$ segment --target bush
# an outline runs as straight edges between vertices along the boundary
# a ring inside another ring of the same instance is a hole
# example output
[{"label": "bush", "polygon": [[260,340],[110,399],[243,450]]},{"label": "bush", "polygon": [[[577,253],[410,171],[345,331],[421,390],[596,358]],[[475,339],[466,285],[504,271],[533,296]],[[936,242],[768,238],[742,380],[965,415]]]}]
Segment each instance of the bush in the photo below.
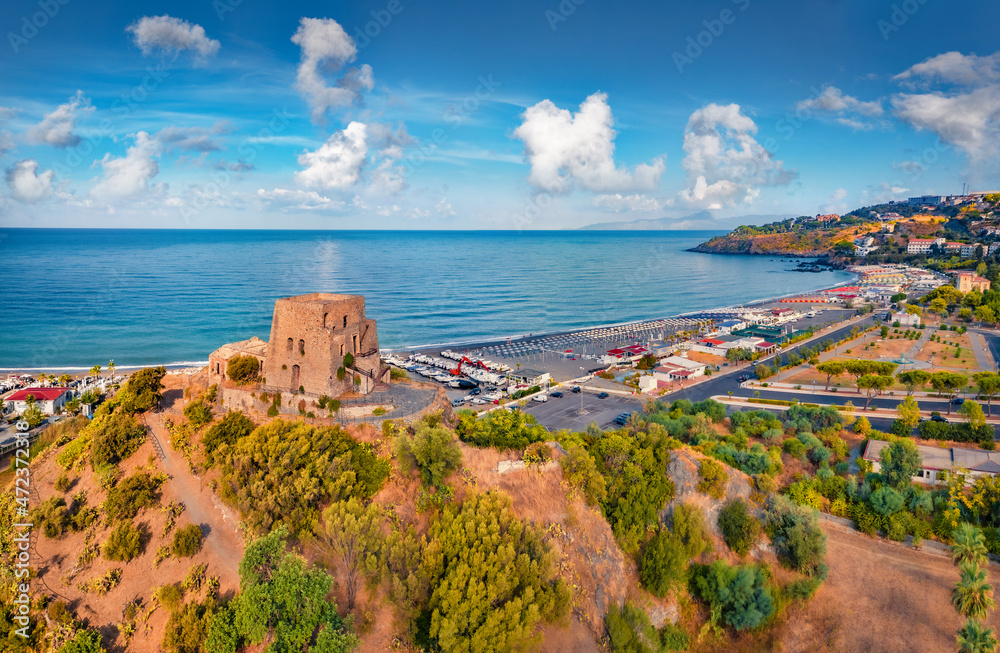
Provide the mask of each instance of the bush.
[{"label": "bush", "polygon": [[904,499],[902,495],[890,486],[883,486],[873,492],[869,498],[869,501],[873,509],[880,515],[887,517],[901,510],[904,504]]},{"label": "bush", "polygon": [[183,599],[183,591],[177,583],[160,586],[153,595],[168,611],[174,612],[180,606]]},{"label": "bush", "polygon": [[200,653],[203,649],[203,643],[207,636],[209,623],[215,610],[215,599],[210,596],[201,603],[193,601],[172,612],[166,624],[162,646],[166,650],[171,653]]},{"label": "bush", "polygon": [[640,562],[640,579],[644,587],[656,596],[666,597],[671,590],[683,586],[687,567],[688,556],[681,539],[661,527],[646,545]]},{"label": "bush", "polygon": [[552,448],[543,442],[537,442],[528,446],[522,455],[522,459],[527,465],[544,463],[552,461]]},{"label": "bush", "polygon": [[784,452],[796,458],[801,458],[806,452],[806,447],[801,441],[795,438],[789,438],[784,441],[782,445]]},{"label": "bush", "polygon": [[91,458],[95,469],[116,464],[126,459],[136,451],[145,439],[145,429],[132,415],[120,410],[107,415],[96,417],[89,428],[92,434]]},{"label": "bush", "polygon": [[761,531],[760,523],[748,511],[746,503],[739,498],[728,502],[719,513],[718,524],[725,542],[730,549],[741,556],[745,556],[755,543]]},{"label": "bush", "polygon": [[645,611],[627,601],[621,608],[612,606],[605,619],[612,653],[657,653],[669,651],[685,651],[690,645],[690,637],[679,627],[668,625],[660,633],[655,629]]},{"label": "bush", "polygon": [[244,385],[252,382],[256,380],[260,369],[260,363],[258,359],[252,355],[248,354],[246,355],[237,355],[229,360],[226,371],[228,377],[238,385]]},{"label": "bush", "polygon": [[200,551],[202,544],[202,532],[200,526],[193,524],[187,526],[176,531],[171,546],[171,553],[176,557],[191,557]]},{"label": "bush", "polygon": [[737,630],[744,630],[758,627],[767,621],[774,613],[774,602],[767,584],[766,572],[761,567],[741,566],[730,566],[724,561],[718,560],[709,565],[692,565],[690,586],[692,593],[709,604],[713,615],[719,615],[723,622]]},{"label": "bush", "polygon": [[581,491],[588,505],[595,505],[604,501],[606,497],[606,485],[605,480],[598,470],[594,460],[584,447],[578,444],[573,444],[567,450],[567,455],[560,460],[564,477],[569,483]]},{"label": "bush", "polygon": [[212,413],[210,407],[206,405],[203,399],[199,398],[198,400],[190,403],[184,408],[183,413],[193,428],[198,428],[212,421]]},{"label": "bush", "polygon": [[826,554],[826,535],[819,526],[817,510],[797,505],[780,495],[772,495],[768,500],[765,513],[765,524],[779,558],[788,566],[798,571],[812,573],[819,570]]},{"label": "bush", "polygon": [[534,416],[519,411],[495,410],[481,420],[473,414],[462,412],[456,430],[462,441],[477,447],[490,447],[502,450],[523,450],[531,443],[544,440],[547,435],[546,429],[537,423]]},{"label": "bush", "polygon": [[396,454],[400,461],[401,468],[408,472],[417,471],[424,486],[443,490],[446,485],[445,481],[450,474],[461,466],[462,458],[461,451],[451,432],[442,427],[431,427],[422,422],[417,427],[416,434],[411,437],[404,433],[397,437],[395,445]]},{"label": "bush", "polygon": [[684,545],[687,558],[694,558],[711,549],[711,538],[704,520],[704,515],[701,509],[694,505],[680,504],[675,507],[672,519],[672,533]]},{"label": "bush", "polygon": [[145,471],[136,473],[120,482],[108,492],[107,499],[104,504],[108,522],[118,519],[132,519],[142,510],[157,503],[159,499],[159,489],[163,481],[162,477],[153,475]]},{"label": "bush", "polygon": [[140,554],[142,547],[143,532],[135,527],[131,521],[121,523],[112,530],[103,546],[103,555],[107,560],[128,562]]},{"label": "bush", "polygon": [[215,451],[224,444],[232,446],[241,438],[248,436],[255,427],[255,423],[239,411],[229,411],[222,420],[211,427],[202,438],[202,442],[205,449],[207,459],[211,462]]},{"label": "bush", "polygon": [[699,475],[702,480],[697,484],[697,490],[707,494],[720,501],[724,497],[729,478],[724,469],[723,465],[713,460],[707,459],[703,459],[700,464]]},{"label": "bush", "polygon": [[61,474],[57,479],[54,484],[54,489],[59,492],[63,492],[64,493],[69,490],[71,484],[69,478],[66,474]]}]

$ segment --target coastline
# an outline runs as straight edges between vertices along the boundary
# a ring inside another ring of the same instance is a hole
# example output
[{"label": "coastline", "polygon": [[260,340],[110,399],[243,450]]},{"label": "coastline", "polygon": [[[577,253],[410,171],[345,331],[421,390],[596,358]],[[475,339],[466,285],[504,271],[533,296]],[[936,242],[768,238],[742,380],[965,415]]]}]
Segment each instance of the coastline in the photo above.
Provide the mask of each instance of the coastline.
[{"label": "coastline", "polygon": [[[821,292],[844,285],[856,283],[861,277],[857,273],[846,270],[837,270],[851,275],[852,279],[831,285],[826,283],[815,289],[777,295],[741,303],[712,308],[700,309],[669,316],[648,317],[644,319],[586,326],[571,330],[554,331],[493,337],[472,338],[440,343],[401,346],[381,349],[384,353],[439,351],[449,349],[472,349],[504,344],[509,340],[513,342],[525,342],[538,338],[574,334],[594,329],[602,329],[642,324],[671,319],[689,319],[693,315],[744,307],[754,307],[776,302],[788,297]],[[45,367],[0,367],[0,374],[28,374],[35,373],[85,375],[91,368],[83,366],[49,366]],[[203,361],[177,361],[166,363],[154,363],[143,365],[126,364],[116,365],[116,370],[124,372],[162,365],[169,371],[193,368],[202,368],[208,365],[207,359]]]}]

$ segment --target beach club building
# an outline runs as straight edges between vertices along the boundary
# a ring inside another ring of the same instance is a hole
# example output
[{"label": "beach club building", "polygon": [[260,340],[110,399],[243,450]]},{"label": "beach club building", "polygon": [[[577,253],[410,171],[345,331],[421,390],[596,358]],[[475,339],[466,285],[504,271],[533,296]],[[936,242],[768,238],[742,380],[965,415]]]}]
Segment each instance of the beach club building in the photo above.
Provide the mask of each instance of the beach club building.
[{"label": "beach club building", "polygon": [[[921,458],[921,470],[913,477],[914,481],[932,485],[944,482],[936,479],[937,472],[964,470],[968,472],[967,483],[974,482],[979,476],[995,476],[1000,473],[1000,453],[977,449],[951,448],[942,448],[935,446],[916,445]],[[869,440],[864,451],[863,458],[873,463],[873,471],[880,471],[881,451],[891,443],[878,440]]]},{"label": "beach club building", "polygon": [[4,399],[5,405],[10,406],[15,413],[22,413],[29,405],[28,399],[30,395],[41,411],[45,414],[50,415],[54,414],[63,407],[68,400],[72,398],[72,392],[69,388],[55,387],[43,388],[39,387],[20,389]]},{"label": "beach club building", "polygon": [[706,368],[705,364],[686,358],[678,356],[671,356],[662,360],[660,366],[654,369],[653,374],[655,379],[666,383],[685,380],[701,376],[703,376]]}]

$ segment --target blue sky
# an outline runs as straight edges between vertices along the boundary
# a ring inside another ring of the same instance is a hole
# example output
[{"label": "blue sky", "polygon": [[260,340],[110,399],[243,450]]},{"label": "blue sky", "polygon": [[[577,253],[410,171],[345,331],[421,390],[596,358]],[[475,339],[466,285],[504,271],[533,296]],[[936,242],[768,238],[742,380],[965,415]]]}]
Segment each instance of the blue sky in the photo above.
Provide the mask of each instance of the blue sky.
[{"label": "blue sky", "polygon": [[559,229],[600,222],[672,217],[677,228],[727,228],[741,216],[843,212],[864,204],[922,194],[1000,188],[1000,56],[995,36],[975,26],[998,24],[1000,6],[991,2],[801,0],[792,3],[740,0],[612,3],[589,0],[488,3],[375,0],[354,3],[239,0],[124,2],[68,0],[7,0],[0,9],[0,169],[0,226],[250,228]]}]

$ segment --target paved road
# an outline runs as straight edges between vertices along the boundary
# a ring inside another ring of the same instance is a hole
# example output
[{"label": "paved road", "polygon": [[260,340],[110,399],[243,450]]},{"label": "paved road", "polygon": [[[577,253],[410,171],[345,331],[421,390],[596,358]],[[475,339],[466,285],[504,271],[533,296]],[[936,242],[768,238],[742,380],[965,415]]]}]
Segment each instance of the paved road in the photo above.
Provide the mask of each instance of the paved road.
[{"label": "paved road", "polygon": [[[596,422],[600,428],[610,428],[612,420],[624,412],[641,411],[647,399],[642,397],[611,395],[603,399],[597,398],[596,394],[586,391],[576,394],[566,391],[562,398],[552,398],[543,403],[528,401],[523,410],[535,416],[539,423],[551,431],[566,429],[577,432],[584,431],[591,422]],[[581,414],[581,404],[586,412]]]}]

